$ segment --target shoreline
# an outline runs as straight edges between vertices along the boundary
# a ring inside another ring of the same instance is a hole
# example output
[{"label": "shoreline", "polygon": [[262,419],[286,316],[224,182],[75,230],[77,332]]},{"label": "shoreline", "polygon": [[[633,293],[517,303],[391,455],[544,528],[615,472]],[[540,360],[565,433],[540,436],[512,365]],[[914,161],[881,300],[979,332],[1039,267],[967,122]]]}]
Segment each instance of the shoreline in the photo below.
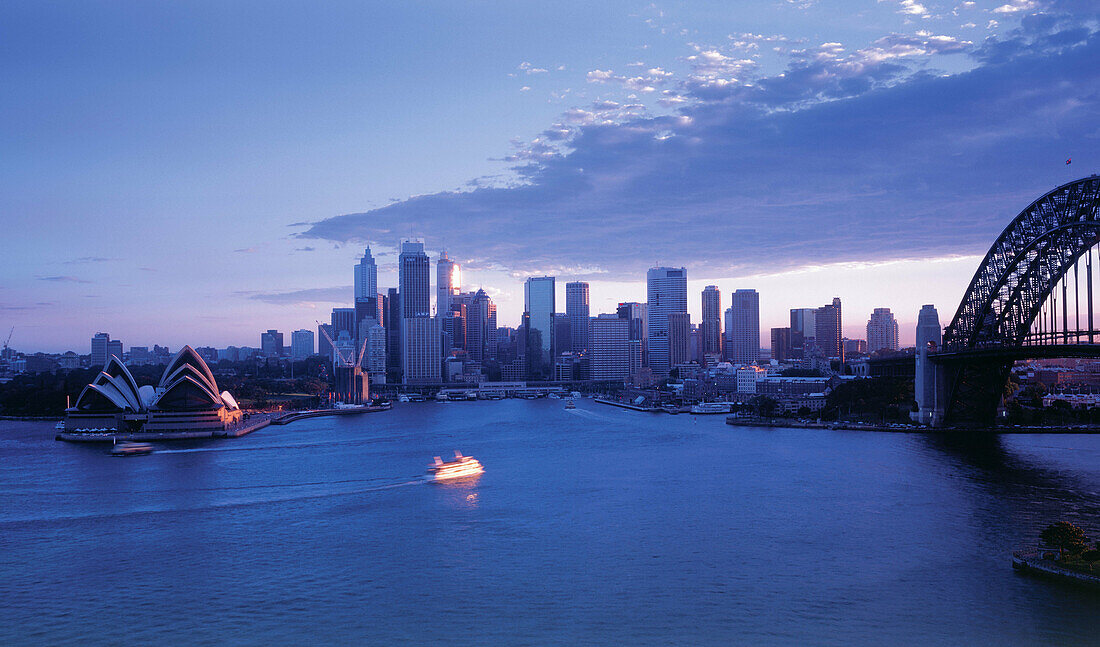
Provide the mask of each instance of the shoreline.
[{"label": "shoreline", "polygon": [[866,431],[896,433],[943,434],[974,433],[1015,434],[1100,434],[1100,426],[1094,427],[1029,427],[955,428],[937,428],[893,423],[900,426],[867,423],[837,422],[805,422],[796,420],[727,416],[726,424],[733,426],[750,427],[838,430],[849,431]]}]

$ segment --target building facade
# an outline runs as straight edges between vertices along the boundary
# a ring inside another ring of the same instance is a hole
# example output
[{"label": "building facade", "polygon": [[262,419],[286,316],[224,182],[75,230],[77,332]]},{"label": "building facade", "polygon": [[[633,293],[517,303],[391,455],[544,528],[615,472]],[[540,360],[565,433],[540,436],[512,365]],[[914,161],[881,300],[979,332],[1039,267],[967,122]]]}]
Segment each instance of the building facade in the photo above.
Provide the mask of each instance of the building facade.
[{"label": "building facade", "polygon": [[566,283],[566,311],[570,324],[570,347],[560,351],[569,350],[575,353],[583,352],[588,349],[589,325],[590,314],[589,283],[580,281]]},{"label": "building facade", "polygon": [[524,313],[525,347],[524,351],[527,371],[527,380],[551,380],[556,353],[554,347],[555,277],[528,277],[524,287],[525,306]]},{"label": "building facade", "polygon": [[436,312],[440,317],[451,310],[452,300],[461,292],[461,270],[460,265],[448,256],[446,251],[442,251],[437,262],[437,281]]},{"label": "building facade", "polygon": [[731,302],[729,324],[731,329],[727,333],[729,347],[726,357],[731,362],[737,364],[749,364],[759,360],[760,344],[759,296],[755,289],[738,289],[731,296]]},{"label": "building facade", "polygon": [[632,368],[631,346],[638,341],[631,339],[631,321],[616,314],[602,314],[592,318],[589,323],[589,338],[588,361],[590,378],[594,380],[614,380],[625,379],[631,375]]},{"label": "building facade", "polygon": [[315,337],[312,331],[303,329],[291,332],[291,355],[292,359],[299,360],[304,359],[313,355],[315,351]]},{"label": "building facade", "polygon": [[702,317],[699,327],[701,339],[701,353],[705,355],[722,354],[721,302],[720,291],[716,286],[711,285],[705,287],[702,293]]},{"label": "building facade", "polygon": [[889,308],[875,308],[866,326],[867,342],[867,352],[874,352],[883,350],[896,351],[899,347],[899,333],[898,324]]},{"label": "building facade", "polygon": [[842,334],[842,316],[841,301],[839,297],[834,297],[830,304],[818,308],[815,312],[815,341],[817,346],[826,358],[837,358],[842,362],[844,358],[843,347],[841,342]]},{"label": "building facade", "polygon": [[646,324],[648,364],[655,376],[663,378],[667,376],[671,367],[669,336],[669,314],[674,313],[687,313],[687,273],[685,268],[655,267],[647,271],[647,295]]}]

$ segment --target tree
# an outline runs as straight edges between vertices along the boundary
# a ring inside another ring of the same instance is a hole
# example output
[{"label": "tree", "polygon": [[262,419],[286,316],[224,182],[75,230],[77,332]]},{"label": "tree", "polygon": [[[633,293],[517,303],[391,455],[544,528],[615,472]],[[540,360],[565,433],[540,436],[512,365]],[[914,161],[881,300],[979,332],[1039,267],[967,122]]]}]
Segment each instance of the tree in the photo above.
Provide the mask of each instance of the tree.
[{"label": "tree", "polygon": [[773,417],[779,409],[779,403],[774,399],[767,396],[756,396],[750,401],[757,415],[764,417]]},{"label": "tree", "polygon": [[1088,538],[1080,528],[1068,522],[1062,521],[1050,525],[1042,531],[1041,538],[1044,544],[1073,553],[1083,552],[1088,546]]}]

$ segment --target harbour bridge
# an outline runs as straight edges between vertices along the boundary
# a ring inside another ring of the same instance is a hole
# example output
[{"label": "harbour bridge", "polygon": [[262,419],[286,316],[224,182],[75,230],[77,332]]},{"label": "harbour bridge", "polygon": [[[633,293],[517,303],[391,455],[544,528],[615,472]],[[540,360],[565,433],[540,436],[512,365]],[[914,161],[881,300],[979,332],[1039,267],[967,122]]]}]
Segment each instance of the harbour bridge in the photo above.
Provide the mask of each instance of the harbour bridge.
[{"label": "harbour bridge", "polygon": [[1094,270],[1100,270],[1096,247],[1100,244],[1100,176],[1094,175],[1056,187],[1030,204],[999,235],[975,273],[950,324],[943,331],[942,344],[919,354],[918,361],[930,362],[923,371],[918,365],[917,378],[925,392],[934,393],[934,404],[927,421],[938,427],[988,427],[994,425],[1011,367],[1016,360],[1073,357],[1100,358],[1100,334],[1094,316]]}]

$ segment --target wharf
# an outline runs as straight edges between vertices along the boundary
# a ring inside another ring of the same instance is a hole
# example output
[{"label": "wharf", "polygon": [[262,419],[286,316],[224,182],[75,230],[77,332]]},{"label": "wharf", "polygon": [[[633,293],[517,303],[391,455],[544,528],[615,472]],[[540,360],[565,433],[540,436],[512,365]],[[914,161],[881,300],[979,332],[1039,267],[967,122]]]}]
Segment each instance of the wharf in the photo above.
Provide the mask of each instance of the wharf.
[{"label": "wharf", "polygon": [[1061,566],[1052,560],[1042,558],[1042,551],[1021,551],[1013,554],[1012,567],[1018,571],[1060,581],[1081,585],[1095,589],[1100,589],[1100,576],[1079,571]]},{"label": "wharf", "polygon": [[330,416],[353,415],[388,410],[392,408],[392,404],[387,404],[378,406],[372,405],[363,407],[336,409],[324,409],[290,412],[276,418],[271,419],[271,424],[278,425],[285,425],[295,421],[309,418]]},{"label": "wharf", "polygon": [[637,411],[653,413],[663,411],[659,408],[655,407],[646,407],[600,398],[595,398],[595,402],[632,410]]}]

